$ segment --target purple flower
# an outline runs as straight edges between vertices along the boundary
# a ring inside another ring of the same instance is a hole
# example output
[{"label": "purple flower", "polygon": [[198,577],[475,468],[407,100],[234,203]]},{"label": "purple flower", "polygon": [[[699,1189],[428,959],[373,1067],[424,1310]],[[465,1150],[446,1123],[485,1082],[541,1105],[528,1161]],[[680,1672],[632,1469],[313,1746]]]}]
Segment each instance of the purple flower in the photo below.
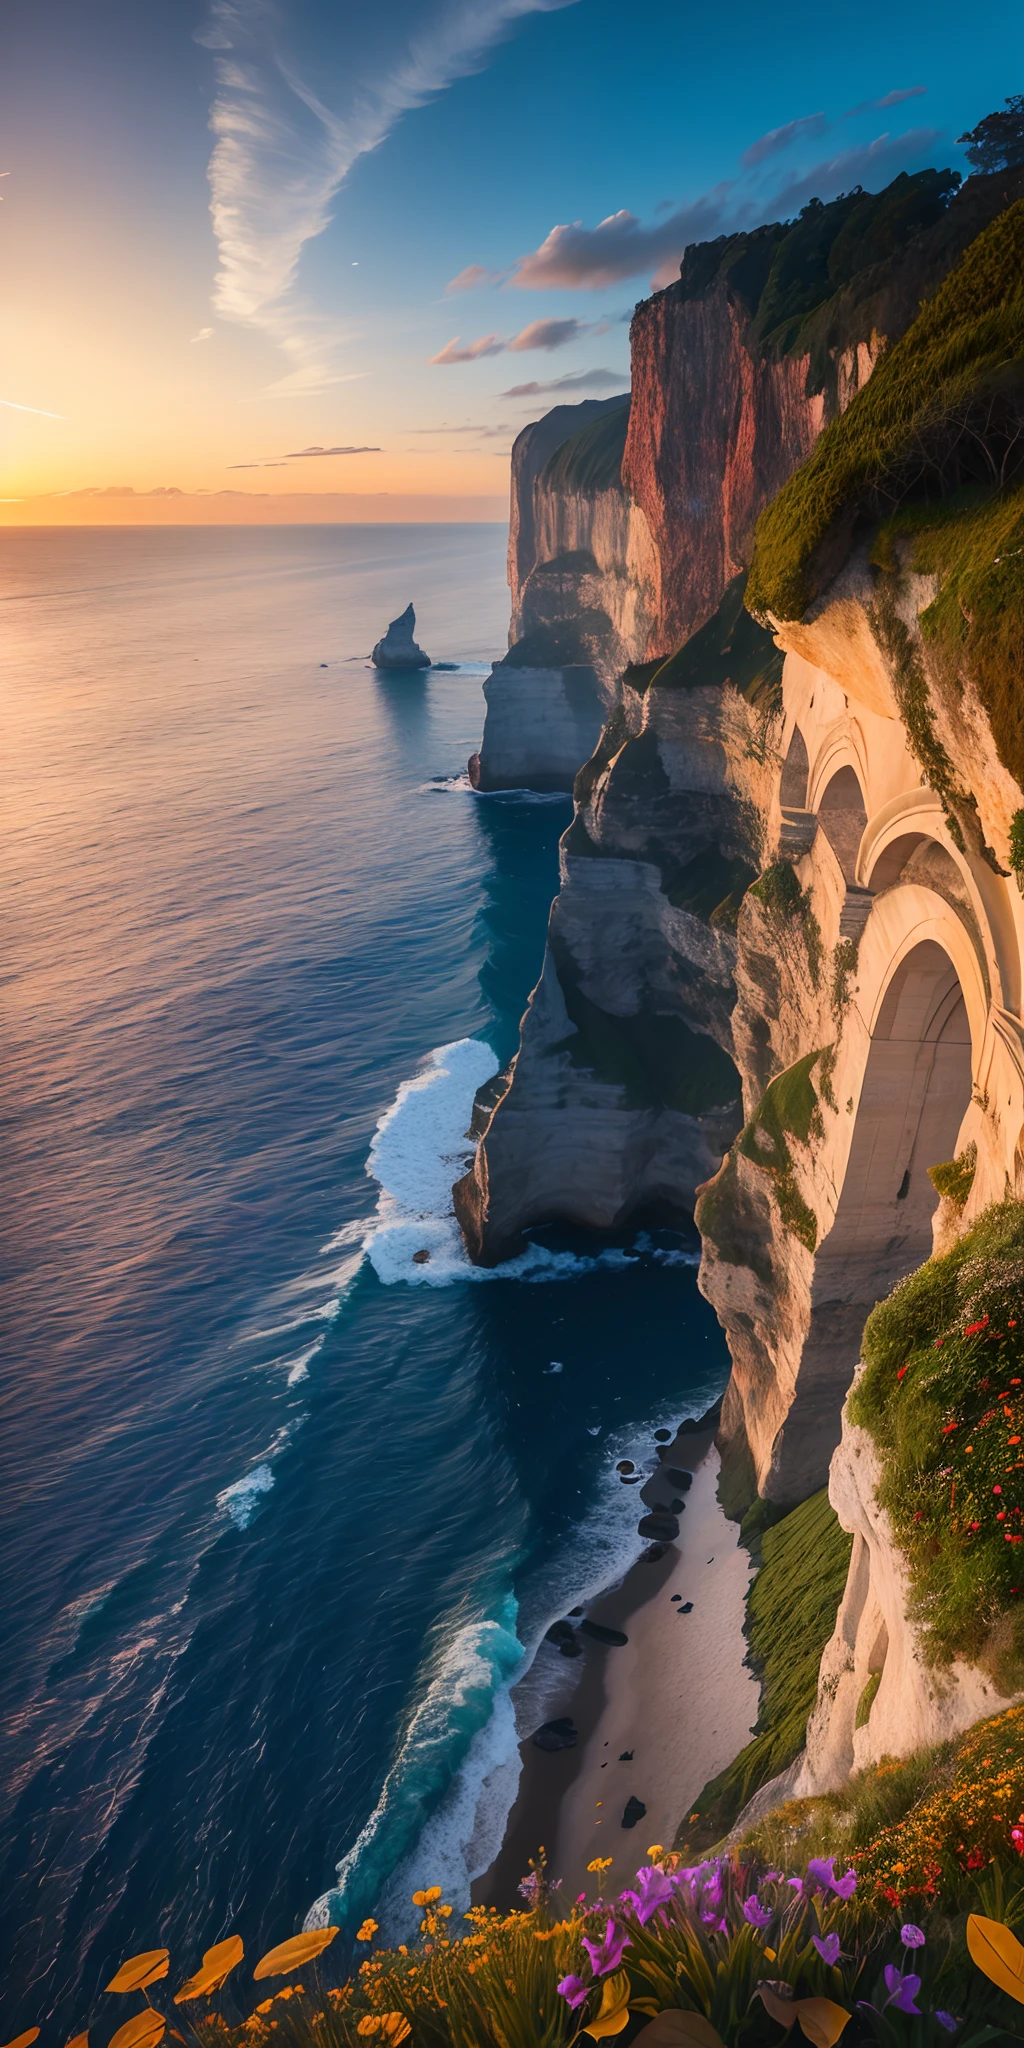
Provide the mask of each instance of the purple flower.
[{"label": "purple flower", "polygon": [[786,1880],[788,1886],[799,1892],[803,1891],[803,1881],[798,1877],[794,1877]]},{"label": "purple flower", "polygon": [[743,1901],[742,1908],[743,1917],[750,1925],[760,1930],[764,1930],[772,1923],[773,1913],[761,1905],[756,1896],[751,1895]]},{"label": "purple flower", "polygon": [[823,1960],[830,1966],[834,1966],[837,1962],[841,1953],[839,1936],[833,1933],[823,1937],[813,1936],[812,1941],[814,1946]]},{"label": "purple flower", "polygon": [[925,1945],[926,1939],[925,1932],[913,1923],[908,1923],[901,1926],[901,1940],[904,1946],[909,1949],[919,1948]]},{"label": "purple flower", "polygon": [[622,1901],[631,1903],[641,1925],[645,1927],[658,1911],[668,1904],[675,1892],[675,1887],[671,1878],[658,1866],[646,1866],[636,1873],[636,1890],[627,1890],[621,1895]]},{"label": "purple flower", "polygon": [[934,2014],[936,2021],[952,2034],[961,2022],[948,2012],[944,2010],[936,2010]]},{"label": "purple flower", "polygon": [[905,2013],[920,2016],[920,2008],[913,2002],[920,1988],[922,1978],[913,1974],[903,1975],[895,1965],[886,1965],[884,1972],[885,1984],[890,1995],[886,2001],[886,2008],[891,2005]]},{"label": "purple flower", "polygon": [[850,1868],[841,1879],[833,1879],[832,1888],[835,1895],[843,1901],[847,1901],[854,1895],[857,1885],[857,1878],[854,1869]]},{"label": "purple flower", "polygon": [[618,1968],[625,1948],[632,1945],[624,1929],[617,1928],[614,1918],[608,1917],[603,1943],[597,1943],[584,1936],[583,1945],[587,1951],[595,1976],[601,1976]]},{"label": "purple flower", "polygon": [[764,1876],[761,1882],[765,1883],[770,1882],[776,1882],[781,1880],[783,1873],[775,1870],[769,1870]]},{"label": "purple flower", "polygon": [[835,1883],[834,1858],[823,1859],[817,1858],[809,1861],[807,1869],[808,1886],[817,1889],[832,1889]]},{"label": "purple flower", "polygon": [[591,1987],[578,1977],[574,1975],[568,1975],[559,1982],[557,1988],[559,1993],[568,2003],[572,2009],[578,2008],[586,1998]]}]

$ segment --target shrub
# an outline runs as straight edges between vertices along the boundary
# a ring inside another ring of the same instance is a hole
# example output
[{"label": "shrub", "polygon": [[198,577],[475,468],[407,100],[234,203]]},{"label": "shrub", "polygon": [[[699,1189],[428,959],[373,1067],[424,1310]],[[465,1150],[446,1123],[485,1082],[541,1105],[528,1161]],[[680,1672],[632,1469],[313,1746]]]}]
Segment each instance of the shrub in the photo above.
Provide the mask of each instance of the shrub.
[{"label": "shrub", "polygon": [[921,1626],[926,1652],[939,1665],[958,1655],[984,1660],[1003,1691],[1015,1690],[1024,1680],[1024,1300],[1024,1204],[1012,1202],[991,1208],[948,1254],[927,1261],[871,1312],[863,1338],[864,1372],[849,1398],[850,1417],[870,1430],[881,1453],[882,1477],[877,1493],[909,1564],[913,1615]]},{"label": "shrub", "polygon": [[1024,370],[1024,201],[1017,201],[978,236],[900,341],[889,350],[844,414],[826,429],[810,457],[760,517],[745,603],[758,615],[798,620],[845,560],[859,520],[877,521],[915,494],[934,497],[991,474],[1000,449],[1019,439]]},{"label": "shrub", "polygon": [[928,1175],[939,1196],[952,1202],[958,1209],[963,1209],[971,1192],[975,1175],[977,1158],[977,1145],[972,1142],[953,1160],[928,1168]]}]

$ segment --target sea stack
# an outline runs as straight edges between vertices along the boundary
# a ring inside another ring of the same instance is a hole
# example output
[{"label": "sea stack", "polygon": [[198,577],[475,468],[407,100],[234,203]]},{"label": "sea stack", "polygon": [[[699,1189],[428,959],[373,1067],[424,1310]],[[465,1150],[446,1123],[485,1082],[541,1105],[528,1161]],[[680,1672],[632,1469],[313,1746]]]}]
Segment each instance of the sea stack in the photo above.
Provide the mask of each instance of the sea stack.
[{"label": "sea stack", "polygon": [[411,669],[431,667],[430,658],[415,642],[415,611],[411,602],[402,614],[389,624],[386,634],[374,646],[371,658],[373,665],[379,669]]}]

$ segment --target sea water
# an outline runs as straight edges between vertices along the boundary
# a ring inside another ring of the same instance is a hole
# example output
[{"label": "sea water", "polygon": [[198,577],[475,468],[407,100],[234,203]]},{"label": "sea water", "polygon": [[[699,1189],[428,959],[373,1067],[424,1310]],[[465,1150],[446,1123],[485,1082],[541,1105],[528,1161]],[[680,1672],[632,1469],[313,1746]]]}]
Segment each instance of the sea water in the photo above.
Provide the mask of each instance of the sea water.
[{"label": "sea water", "polygon": [[[481,678],[506,641],[503,529],[378,527],[7,532],[3,541],[4,893],[2,1542],[4,1651],[0,1664],[3,2019],[9,2035],[49,2014],[75,2032],[122,1956],[167,1944],[177,1977],[226,1932],[241,1932],[250,1956],[318,1916],[352,1929],[371,1907],[395,1935],[406,1930],[413,1887],[443,1881],[458,1903],[497,1849],[519,1765],[510,1689],[552,1619],[615,1578],[637,1552],[635,1492],[617,1483],[615,1459],[649,1454],[653,1427],[699,1411],[723,1384],[725,1352],[695,1283],[695,1245],[665,1232],[605,1242],[547,1232],[497,1274],[470,1267],[450,1210],[476,1087],[510,1057],[540,960],[568,799],[473,794],[463,769],[482,732]],[[421,643],[456,671],[379,676],[365,659],[376,636],[413,599]]]}]

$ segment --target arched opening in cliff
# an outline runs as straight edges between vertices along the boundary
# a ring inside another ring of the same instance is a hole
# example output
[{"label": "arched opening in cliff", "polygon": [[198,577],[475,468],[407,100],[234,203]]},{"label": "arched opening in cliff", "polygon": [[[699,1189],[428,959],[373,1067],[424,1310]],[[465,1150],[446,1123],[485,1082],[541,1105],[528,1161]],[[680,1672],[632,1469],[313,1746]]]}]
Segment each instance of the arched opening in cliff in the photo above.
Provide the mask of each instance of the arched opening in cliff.
[{"label": "arched opening in cliff", "polygon": [[869,1307],[931,1254],[932,1220],[939,1201],[927,1169],[954,1157],[960,1126],[971,1097],[971,1036],[963,995],[955,967],[943,947],[929,939],[916,945],[896,969],[885,993],[871,1039],[849,1159],[833,1227],[822,1247],[822,1263],[844,1269]]},{"label": "arched opening in cliff", "polygon": [[962,989],[950,956],[935,940],[921,941],[899,962],[884,994],[871,1037],[850,1153],[832,1228],[819,1243],[812,1280],[810,1321],[800,1358],[795,1396],[773,1456],[772,1497],[798,1499],[823,1479],[840,1434],[841,1408],[857,1361],[864,1324],[872,1307],[932,1253],[932,1221],[939,1202],[927,1170],[954,1157],[972,1086],[971,1034]]},{"label": "arched opening in cliff", "polygon": [[844,765],[830,779],[820,796],[816,807],[819,824],[834,849],[847,882],[854,881],[858,853],[867,822],[866,804],[859,779],[852,766]]},{"label": "arched opening in cliff", "polygon": [[809,762],[807,748],[799,728],[795,726],[783,766],[780,783],[780,803],[784,809],[802,809],[806,806],[809,771]]}]

